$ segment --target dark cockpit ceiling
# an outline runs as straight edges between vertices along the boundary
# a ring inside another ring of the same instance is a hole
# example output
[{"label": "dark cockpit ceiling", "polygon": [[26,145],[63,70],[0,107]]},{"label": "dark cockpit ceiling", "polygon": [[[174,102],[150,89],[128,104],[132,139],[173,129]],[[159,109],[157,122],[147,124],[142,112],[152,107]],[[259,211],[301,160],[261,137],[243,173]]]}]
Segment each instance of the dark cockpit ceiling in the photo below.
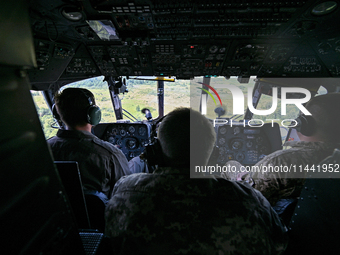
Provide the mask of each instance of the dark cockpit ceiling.
[{"label": "dark cockpit ceiling", "polygon": [[237,76],[248,77],[254,75],[261,77],[340,77],[340,2],[315,0],[301,1],[252,1],[248,0],[236,1],[226,1],[130,0],[30,0],[30,17],[36,51],[37,68],[28,72],[33,89],[44,90],[53,84],[61,85],[74,81],[100,75],[109,76],[174,76],[178,79],[188,79],[198,76],[208,75],[215,76]]}]

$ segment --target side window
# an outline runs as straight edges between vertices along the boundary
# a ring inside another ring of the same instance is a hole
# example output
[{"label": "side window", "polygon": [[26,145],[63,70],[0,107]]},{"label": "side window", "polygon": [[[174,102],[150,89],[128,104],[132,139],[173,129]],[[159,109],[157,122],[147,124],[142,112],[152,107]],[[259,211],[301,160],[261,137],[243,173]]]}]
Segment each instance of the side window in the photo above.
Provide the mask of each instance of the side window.
[{"label": "side window", "polygon": [[[102,114],[102,123],[107,122],[115,122],[116,120],[112,106],[111,100],[108,88],[106,82],[102,82],[104,77],[97,77],[73,83],[67,85],[62,87],[62,89],[69,87],[80,87],[88,89],[94,94],[96,100],[96,104],[101,108]],[[40,91],[30,91],[33,98],[36,108],[46,139],[48,139],[56,135],[59,127],[54,119],[50,110],[45,101],[44,97]]]},{"label": "side window", "polygon": [[31,91],[31,93],[41,124],[42,127],[45,135],[45,138],[48,139],[56,135],[58,128],[57,124],[56,123],[49,108],[46,103],[44,97],[40,91]]},{"label": "side window", "polygon": [[[281,122],[285,119],[296,119],[300,112],[298,108],[296,106],[292,105],[287,105],[287,110],[286,108],[287,114],[283,117],[281,114],[281,99],[278,99],[278,103],[276,111],[270,115],[266,116],[257,115],[253,115],[253,119],[260,119],[264,121],[265,122],[269,122],[271,121],[266,121],[266,119],[274,119],[274,122],[277,122],[280,126],[281,138],[283,143],[284,143],[289,130],[287,127],[283,126]],[[272,105],[272,97],[267,95],[262,94],[259,103],[257,107],[257,109],[269,109]],[[322,86],[321,85],[315,96],[319,96],[322,95],[327,94],[327,90]],[[289,122],[285,122],[285,126],[289,124]]]}]

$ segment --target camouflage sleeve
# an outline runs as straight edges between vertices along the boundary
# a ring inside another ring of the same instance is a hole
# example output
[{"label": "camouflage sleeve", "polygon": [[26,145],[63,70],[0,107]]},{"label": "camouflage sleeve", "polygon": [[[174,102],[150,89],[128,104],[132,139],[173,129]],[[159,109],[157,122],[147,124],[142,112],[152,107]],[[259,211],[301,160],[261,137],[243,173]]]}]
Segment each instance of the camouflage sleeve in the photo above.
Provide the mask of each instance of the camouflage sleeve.
[{"label": "camouflage sleeve", "polygon": [[[282,171],[258,171],[247,174],[244,179],[249,181],[255,189],[259,190],[268,200],[272,205],[276,204],[279,199],[293,197],[298,196],[299,192],[303,186],[304,180],[303,176]],[[257,169],[263,169],[263,166],[270,167],[279,166],[284,166],[297,165],[301,164],[298,157],[293,157],[292,153],[283,154],[272,157],[267,157],[257,163],[255,166],[260,167]]]},{"label": "camouflage sleeve", "polygon": [[270,227],[271,228],[272,236],[271,234],[273,245],[272,243],[273,250],[273,254],[281,254],[286,250],[288,243],[288,229],[274,210],[266,198],[258,191],[254,189],[255,196],[256,196],[259,202],[260,206],[259,211],[263,211],[261,216],[262,220],[266,221]]}]

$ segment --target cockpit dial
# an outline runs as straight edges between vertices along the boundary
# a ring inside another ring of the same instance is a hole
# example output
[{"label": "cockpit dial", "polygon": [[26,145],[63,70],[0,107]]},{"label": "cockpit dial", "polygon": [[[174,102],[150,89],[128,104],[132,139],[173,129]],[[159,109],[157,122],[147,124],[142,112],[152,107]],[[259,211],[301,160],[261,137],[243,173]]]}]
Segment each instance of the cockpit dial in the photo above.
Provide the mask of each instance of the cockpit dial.
[{"label": "cockpit dial", "polygon": [[145,136],[145,135],[147,131],[145,127],[139,127],[138,132],[140,136]]},{"label": "cockpit dial", "polygon": [[234,136],[235,135],[238,135],[241,131],[240,127],[235,127],[233,131]]},{"label": "cockpit dial", "polygon": [[226,141],[225,138],[221,137],[223,138],[220,138],[218,142],[220,146],[221,145],[224,145]]},{"label": "cockpit dial", "polygon": [[131,135],[132,134],[135,132],[135,128],[132,126],[131,125],[128,129]]},{"label": "cockpit dial", "polygon": [[226,134],[227,130],[227,128],[226,127],[222,127],[218,130],[221,132],[219,133],[223,135]]}]

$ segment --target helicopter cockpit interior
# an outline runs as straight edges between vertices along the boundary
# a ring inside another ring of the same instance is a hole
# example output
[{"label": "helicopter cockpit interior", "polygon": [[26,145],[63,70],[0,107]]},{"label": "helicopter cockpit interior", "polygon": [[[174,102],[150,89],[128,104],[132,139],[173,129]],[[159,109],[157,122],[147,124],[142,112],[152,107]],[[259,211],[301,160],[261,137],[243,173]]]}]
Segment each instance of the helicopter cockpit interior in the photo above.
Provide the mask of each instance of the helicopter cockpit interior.
[{"label": "helicopter cockpit interior", "polygon": [[[273,95],[273,88],[279,88],[279,100],[282,88],[303,87],[315,96],[321,87],[328,93],[340,91],[340,2],[319,0],[292,1],[260,0],[256,1],[242,0],[225,1],[134,0],[20,0],[0,3],[0,58],[2,82],[0,89],[0,102],[2,112],[0,150],[3,194],[11,190],[4,200],[0,215],[2,221],[12,222],[2,229],[7,236],[2,239],[13,254],[53,254],[84,253],[76,225],[72,219],[72,213],[49,150],[30,91],[38,91],[42,93],[50,110],[52,110],[54,93],[68,84],[82,80],[101,76],[106,84],[116,121],[100,123],[93,131],[100,138],[118,146],[129,160],[142,153],[153,132],[152,124],[164,117],[164,86],[170,86],[176,80],[188,81],[190,106],[207,115],[215,125],[217,150],[216,163],[223,165],[229,160],[236,160],[245,165],[253,165],[266,155],[282,148],[283,141],[296,138],[292,130],[276,123],[269,122],[258,128],[254,128],[258,123],[251,124],[252,119],[263,120],[246,108],[242,114],[231,115],[231,103],[224,103],[231,98],[224,87],[225,82],[232,81],[233,86],[243,86],[242,91],[246,92],[252,81],[252,105],[256,108],[258,104],[265,107]],[[129,88],[129,80],[146,76],[154,80],[158,115],[148,118],[148,110],[143,109],[147,119],[139,120],[133,118],[130,122],[122,120],[128,114],[124,110],[121,98]],[[215,95],[210,96],[214,87],[220,95],[219,101],[227,106],[218,110],[218,103],[212,101]],[[266,97],[266,101],[262,105],[260,100]],[[302,98],[292,94],[292,98]]]},{"label": "helicopter cockpit interior", "polygon": [[[43,91],[51,107],[55,91],[69,83],[86,78],[104,76],[110,90],[117,120],[124,118],[118,98],[125,89],[120,77],[150,76],[181,79],[192,79],[199,76],[208,78],[237,76],[240,83],[246,83],[252,75],[264,78],[281,77],[335,77],[340,75],[338,57],[340,46],[340,37],[336,37],[338,29],[335,20],[338,15],[337,2],[299,1],[270,1],[266,2],[234,1],[226,3],[218,1],[210,3],[204,1],[183,3],[176,1],[152,2],[108,1],[37,1],[30,8],[30,19],[32,31],[34,35],[34,46],[36,57],[36,67],[28,71],[29,79],[33,90]],[[142,149],[135,151],[131,150],[147,142],[134,136],[126,141],[116,140],[114,144],[122,145],[129,160],[140,153]],[[242,162],[245,155],[221,152],[220,162],[224,162],[223,157],[235,158]],[[260,156],[276,150],[281,147],[276,143],[273,150],[264,145],[255,154]],[[259,158],[254,155],[255,159],[246,159],[247,164],[255,163]],[[250,143],[245,142],[239,145],[237,141],[236,147],[243,146],[251,148]],[[119,127],[122,135],[132,133]],[[219,142],[224,142],[222,137]],[[207,89],[205,85],[200,86]]]}]

